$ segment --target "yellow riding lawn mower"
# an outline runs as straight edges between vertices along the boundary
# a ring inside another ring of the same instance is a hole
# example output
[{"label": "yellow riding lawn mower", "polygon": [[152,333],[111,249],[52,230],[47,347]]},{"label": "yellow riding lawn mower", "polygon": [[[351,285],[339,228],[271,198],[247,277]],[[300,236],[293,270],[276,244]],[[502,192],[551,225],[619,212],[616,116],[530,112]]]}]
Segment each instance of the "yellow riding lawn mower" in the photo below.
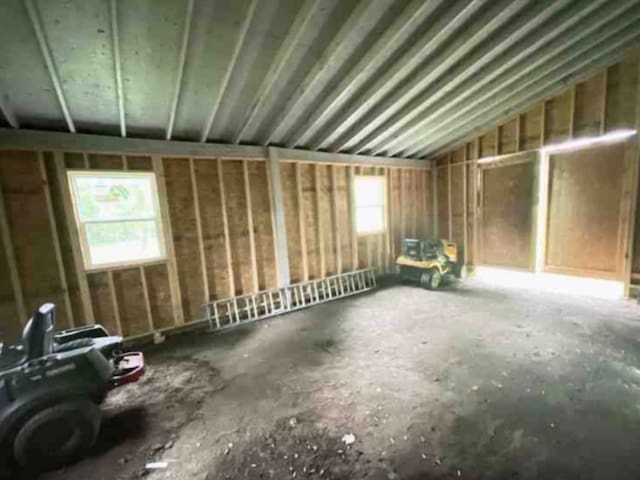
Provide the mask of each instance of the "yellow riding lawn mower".
[{"label": "yellow riding lawn mower", "polygon": [[461,265],[459,261],[458,249],[456,244],[444,239],[432,239],[428,240],[414,239],[403,239],[402,253],[395,262],[399,269],[401,280],[418,281],[422,287],[432,290],[438,289],[442,284],[444,280],[452,277],[461,278]]}]

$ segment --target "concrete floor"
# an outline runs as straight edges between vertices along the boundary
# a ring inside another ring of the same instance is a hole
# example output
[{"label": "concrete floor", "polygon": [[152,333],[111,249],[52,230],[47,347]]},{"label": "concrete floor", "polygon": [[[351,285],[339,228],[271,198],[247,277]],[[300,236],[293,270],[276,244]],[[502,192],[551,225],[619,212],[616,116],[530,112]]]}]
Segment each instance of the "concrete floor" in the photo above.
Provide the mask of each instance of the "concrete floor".
[{"label": "concrete floor", "polygon": [[[47,475],[45,479],[127,479],[147,475],[150,479],[323,478],[425,479],[455,478],[640,479],[640,308],[632,301],[595,299],[493,286],[475,278],[434,293],[409,286],[392,286],[358,297],[337,301],[225,333],[184,335],[148,352],[150,370],[142,383],[116,392],[107,405],[107,414],[99,443],[90,457],[64,470]],[[168,460],[168,468],[148,473],[142,467],[150,460]],[[347,433],[355,434],[355,442],[347,447],[340,439]]]}]

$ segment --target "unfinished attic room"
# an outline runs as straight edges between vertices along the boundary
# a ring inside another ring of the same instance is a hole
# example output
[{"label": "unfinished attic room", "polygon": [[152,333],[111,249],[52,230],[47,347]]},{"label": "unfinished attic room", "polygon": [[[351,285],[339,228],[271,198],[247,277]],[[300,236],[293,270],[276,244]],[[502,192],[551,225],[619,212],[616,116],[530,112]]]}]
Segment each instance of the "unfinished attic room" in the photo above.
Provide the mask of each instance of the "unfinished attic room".
[{"label": "unfinished attic room", "polygon": [[0,478],[20,480],[164,480],[285,479],[369,480],[520,479],[638,480],[640,472],[640,0],[0,0]]}]

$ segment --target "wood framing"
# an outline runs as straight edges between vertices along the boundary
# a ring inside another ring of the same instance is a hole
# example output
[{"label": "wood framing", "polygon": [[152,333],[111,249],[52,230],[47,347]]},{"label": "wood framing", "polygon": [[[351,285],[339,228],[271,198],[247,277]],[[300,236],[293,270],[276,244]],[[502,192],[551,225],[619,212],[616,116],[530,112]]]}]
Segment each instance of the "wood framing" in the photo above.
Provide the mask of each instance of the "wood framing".
[{"label": "wood framing", "polygon": [[[87,279],[84,267],[84,262],[81,249],[78,228],[75,219],[67,177],[63,152],[53,152],[54,167],[62,197],[62,202],[67,225],[74,263],[76,278],[77,278],[85,323],[90,324],[95,323],[93,308]],[[84,156],[84,162],[86,166],[88,163],[88,156]]]},{"label": "wood framing", "polygon": [[166,252],[170,291],[175,324],[180,325],[184,324],[184,314],[176,261],[172,227],[170,220],[165,177],[163,159],[156,155],[152,155],[151,160],[153,170],[156,176],[157,188],[161,218],[163,227],[164,239]]},{"label": "wood framing", "polygon": [[309,281],[309,269],[307,247],[306,240],[305,223],[304,202],[303,200],[300,167],[300,163],[295,163],[296,188],[296,192],[298,208],[298,218],[300,235],[303,277],[303,281]]},{"label": "wood framing", "polygon": [[267,169],[267,186],[270,205],[271,219],[274,248],[278,287],[284,287],[290,285],[290,272],[288,248],[288,242],[285,217],[285,213],[280,164],[280,161],[274,149],[270,146],[268,150]]},{"label": "wood framing", "polygon": [[608,68],[605,68],[603,74],[602,97],[599,112],[600,117],[600,121],[599,130],[600,134],[604,134],[606,131],[606,122],[608,93]]},{"label": "wood framing", "polygon": [[21,283],[17,267],[14,249],[6,213],[2,184],[0,181],[0,233],[4,251],[6,258],[14,297],[16,304],[16,309],[21,325],[26,323],[27,317],[26,306]]},{"label": "wood framing", "polygon": [[[384,169],[385,185],[385,213],[384,236],[384,247],[385,267],[387,271],[390,270],[392,261],[394,254],[393,255],[394,248],[391,239],[393,224],[393,218],[391,202],[392,197],[391,195],[392,191],[391,184],[391,171],[388,167]],[[424,191],[426,192],[426,187]]]},{"label": "wood framing", "polygon": [[205,303],[209,302],[211,298],[208,276],[208,272],[205,252],[200,205],[198,190],[197,176],[195,170],[194,158],[189,158],[189,162],[191,186],[193,193],[194,212],[195,214],[198,249],[200,258],[200,264],[203,284],[204,302]]},{"label": "wood framing", "polygon": [[462,169],[463,181],[463,249],[464,261],[463,265],[466,267],[468,264],[468,193],[468,145],[464,143],[464,152]]},{"label": "wood framing", "polygon": [[447,212],[448,218],[448,239],[452,241],[453,233],[453,225],[452,202],[452,155],[449,151],[447,162],[447,196],[448,208]]},{"label": "wood framing", "polygon": [[48,177],[44,160],[43,151],[37,153],[41,179],[43,183],[43,188],[47,212],[53,244],[53,250],[57,266],[60,284],[62,291],[67,318],[70,326],[74,327],[76,324],[69,294],[69,290],[67,282],[66,273],[62,256],[58,231],[54,214]]},{"label": "wood framing", "polygon": [[219,157],[217,160],[217,166],[219,183],[220,201],[222,216],[224,243],[225,241],[225,255],[227,267],[227,271],[229,292],[229,296],[235,296],[236,290],[233,268],[231,248],[228,217],[223,176],[223,162]]},{"label": "wood framing", "polygon": [[243,170],[244,187],[247,210],[247,222],[250,250],[251,271],[252,287],[253,292],[257,293],[260,289],[259,285],[258,270],[255,237],[254,224],[251,203],[251,191],[247,160],[243,160],[242,164]]}]

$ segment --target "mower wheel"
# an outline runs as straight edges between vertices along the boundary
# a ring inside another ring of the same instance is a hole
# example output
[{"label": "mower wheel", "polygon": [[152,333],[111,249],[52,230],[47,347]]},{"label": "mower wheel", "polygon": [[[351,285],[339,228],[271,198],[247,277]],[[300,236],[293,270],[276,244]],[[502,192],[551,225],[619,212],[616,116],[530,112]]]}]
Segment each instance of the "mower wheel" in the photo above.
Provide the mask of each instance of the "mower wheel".
[{"label": "mower wheel", "polygon": [[19,431],[14,442],[14,452],[15,458],[19,465],[26,468],[37,466],[38,469],[46,470],[62,466],[86,452],[94,444],[100,427],[101,414],[100,407],[88,400],[81,399],[68,401],[45,408],[28,419]]},{"label": "mower wheel", "polygon": [[421,275],[420,280],[420,284],[425,288],[431,290],[435,290],[439,288],[442,282],[442,275],[437,268],[432,268],[424,271]]}]

